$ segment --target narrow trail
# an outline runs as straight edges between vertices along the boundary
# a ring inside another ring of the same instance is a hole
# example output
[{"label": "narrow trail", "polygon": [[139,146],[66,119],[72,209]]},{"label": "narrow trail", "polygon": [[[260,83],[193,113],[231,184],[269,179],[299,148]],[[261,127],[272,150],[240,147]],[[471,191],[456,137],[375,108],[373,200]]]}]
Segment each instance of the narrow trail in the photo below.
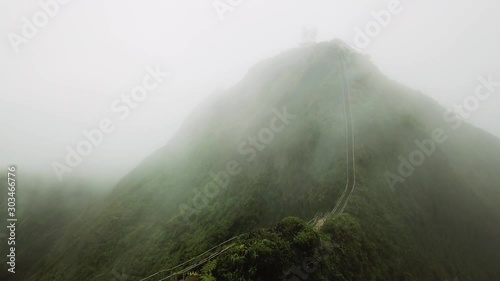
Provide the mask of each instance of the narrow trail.
[{"label": "narrow trail", "polygon": [[[343,85],[344,99],[348,100],[345,102],[347,114],[349,120],[347,122],[349,123],[348,128],[348,136],[351,135],[351,140],[350,147],[348,147],[348,153],[351,152],[351,165],[350,174],[348,171],[348,183],[351,178],[352,186],[350,191],[339,214],[343,213],[354,190],[356,185],[356,175],[355,156],[354,141],[355,143],[354,128],[351,108],[350,89],[345,63],[345,61],[341,58],[341,70],[343,78]],[[332,213],[333,216],[336,213]],[[349,164],[349,158],[348,161]]]},{"label": "narrow trail", "polygon": [[356,179],[355,170],[356,170],[355,163],[354,136],[354,129],[350,99],[350,87],[344,57],[339,58],[339,66],[342,79],[342,85],[346,131],[346,156],[347,176],[345,189],[339,199],[337,200],[335,205],[331,212],[325,214],[324,217],[315,222],[315,229],[320,229],[323,225],[327,218],[334,215],[343,213],[354,190],[355,190]]},{"label": "narrow trail", "polygon": [[342,203],[349,186],[350,178],[350,168],[349,170],[350,162],[350,155],[351,147],[349,143],[349,137],[352,133],[352,128],[348,125],[350,124],[349,120],[352,121],[349,102],[350,102],[348,94],[348,90],[346,87],[347,82],[345,76],[345,67],[342,61],[339,61],[339,67],[341,71],[342,79],[344,109],[344,113],[346,141],[346,185],[344,190],[341,196],[337,201],[335,206],[330,213],[335,214],[338,208]]},{"label": "narrow trail", "polygon": [[[341,196],[337,201],[332,211],[325,214],[317,213],[314,218],[307,223],[313,225],[315,229],[320,229],[323,225],[327,218],[337,214],[343,213],[354,190],[356,181],[355,168],[354,132],[350,100],[350,87],[344,58],[339,58],[339,66],[341,71],[345,121],[346,125],[346,177],[346,186]],[[190,271],[192,271],[223,254],[236,245],[236,239],[249,235],[246,233],[231,238],[215,246],[201,254],[171,268],[159,271],[137,281],[156,280],[154,281],[172,280],[170,281],[184,280]],[[351,185],[349,190],[350,182]]]},{"label": "narrow trail", "polygon": [[160,281],[169,279],[174,280],[179,280],[176,278],[182,276],[183,280],[188,273],[188,272],[212,260],[225,252],[237,244],[234,243],[236,239],[247,235],[248,234],[243,234],[231,238],[215,246],[199,255],[192,258],[182,263],[170,268],[159,271],[144,278],[137,281],[155,280]]}]

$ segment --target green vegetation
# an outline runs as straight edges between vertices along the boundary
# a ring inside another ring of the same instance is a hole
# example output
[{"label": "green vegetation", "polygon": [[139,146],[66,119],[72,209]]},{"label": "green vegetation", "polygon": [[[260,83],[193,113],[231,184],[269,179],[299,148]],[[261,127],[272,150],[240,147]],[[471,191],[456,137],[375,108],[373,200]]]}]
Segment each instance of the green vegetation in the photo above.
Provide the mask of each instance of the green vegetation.
[{"label": "green vegetation", "polygon": [[[168,144],[152,155],[123,179],[103,201],[94,202],[90,211],[74,213],[61,222],[64,227],[51,228],[61,210],[47,217],[47,204],[59,204],[34,197],[26,201],[41,210],[39,214],[29,213],[25,216],[47,221],[42,224],[26,223],[24,233],[49,233],[52,242],[47,245],[36,237],[31,240],[44,251],[29,264],[24,280],[48,281],[113,280],[112,269],[124,269],[127,276],[144,276],[174,266],[236,235],[250,233],[226,254],[192,273],[190,279],[215,280],[292,280],[296,266],[308,274],[308,280],[440,281],[458,276],[461,281],[500,280],[500,172],[500,141],[484,132],[467,124],[458,130],[448,132],[449,140],[443,144],[393,193],[385,182],[384,171],[397,169],[399,155],[408,155],[415,147],[414,140],[426,138],[435,127],[450,128],[441,118],[444,110],[433,101],[386,78],[364,56],[354,53],[350,58],[348,65],[355,138],[356,172],[356,188],[344,214],[329,219],[319,233],[301,221],[311,219],[315,212],[330,212],[346,185],[345,121],[338,58],[345,50],[340,42],[331,42],[291,50],[256,65],[239,84],[200,106]],[[209,172],[223,171],[228,160],[237,160],[243,170],[239,175],[231,177],[229,184],[187,223],[179,210],[180,203],[190,202],[210,179]],[[296,118],[257,154],[253,162],[238,152],[238,145],[269,125],[274,108],[281,110],[285,107]]]}]

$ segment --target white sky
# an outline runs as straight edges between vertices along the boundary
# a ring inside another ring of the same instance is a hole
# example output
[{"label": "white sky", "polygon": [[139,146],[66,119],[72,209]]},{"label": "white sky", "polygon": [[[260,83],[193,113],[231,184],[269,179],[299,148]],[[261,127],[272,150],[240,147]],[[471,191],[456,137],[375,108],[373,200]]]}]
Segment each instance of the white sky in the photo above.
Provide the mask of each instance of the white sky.
[{"label": "white sky", "polygon": [[[363,28],[372,18],[370,12],[385,9],[389,0],[330,1],[324,0],[244,0],[221,22],[212,6],[212,0],[85,0],[73,0],[63,7],[16,55],[7,36],[11,31],[21,35],[22,17],[30,18],[40,9],[37,0],[0,1],[0,60],[0,166],[14,163],[27,168],[51,172],[51,161],[64,161],[66,145],[74,146],[83,138],[81,130],[96,128],[101,118],[117,116],[109,110],[110,103],[140,83],[145,75],[145,66],[160,65],[162,70],[170,70],[173,75],[155,91],[125,120],[116,120],[116,131],[105,136],[104,142],[78,166],[73,174],[119,177],[132,169],[145,157],[166,143],[195,105],[219,88],[224,88],[237,82],[256,62],[298,45],[302,26],[317,26],[319,42],[339,38],[353,45],[355,27]],[[403,9],[363,51],[391,78],[429,95],[445,106],[450,106],[474,92],[478,76],[493,73],[500,82],[500,0],[464,1],[400,0]],[[500,90],[482,105],[469,121],[500,137]]]}]

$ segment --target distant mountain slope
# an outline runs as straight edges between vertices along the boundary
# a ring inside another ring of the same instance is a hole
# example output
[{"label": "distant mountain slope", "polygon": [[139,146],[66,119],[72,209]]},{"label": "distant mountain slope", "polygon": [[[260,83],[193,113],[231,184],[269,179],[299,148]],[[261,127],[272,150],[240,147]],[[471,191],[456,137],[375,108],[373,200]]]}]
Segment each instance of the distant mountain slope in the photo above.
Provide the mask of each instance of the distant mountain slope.
[{"label": "distant mountain slope", "polygon": [[[342,257],[349,258],[349,264],[332,260],[325,246],[315,252],[323,267],[317,277],[344,280],[361,277],[376,280],[442,280],[460,275],[460,280],[496,280],[500,278],[500,172],[500,140],[465,123],[455,131],[442,117],[445,110],[432,100],[387,78],[365,57],[354,52],[340,42],[336,41],[291,50],[255,65],[240,83],[201,105],[186,121],[173,139],[121,180],[107,200],[101,213],[83,218],[77,233],[66,233],[51,254],[50,262],[36,268],[30,280],[111,280],[113,268],[124,268],[129,276],[142,276],[179,263],[230,237],[262,227],[271,227],[289,215],[308,220],[316,213],[330,211],[346,187],[346,127],[339,59],[346,56],[355,136],[356,188],[343,215],[332,218],[324,235],[341,240]],[[387,171],[397,174],[401,156],[407,159],[417,147],[415,141],[429,139],[436,128],[443,128],[449,138],[438,146],[411,175],[395,185],[393,193],[386,180]],[[364,258],[356,259],[358,249]],[[342,277],[341,270],[351,272]],[[263,276],[258,280],[271,280]]]},{"label": "distant mountain slope", "polygon": [[[45,177],[27,172],[21,167],[17,167],[16,176],[10,176],[16,179],[16,188],[15,193],[16,201],[15,244],[7,244],[7,238],[10,234],[5,226],[0,230],[0,253],[7,253],[1,257],[2,264],[6,265],[8,260],[7,256],[10,252],[10,247],[15,246],[16,252],[15,274],[8,272],[5,265],[0,273],[0,280],[26,280],[26,276],[35,275],[40,275],[39,266],[46,261],[51,262],[51,250],[60,243],[61,236],[69,232],[76,232],[79,220],[87,219],[95,216],[96,206],[99,206],[106,193],[102,191],[102,186],[81,179],[74,181],[65,181],[64,185],[51,177]],[[0,182],[5,185],[0,203],[0,219],[6,223],[8,206],[7,197],[7,174],[0,176]]]}]

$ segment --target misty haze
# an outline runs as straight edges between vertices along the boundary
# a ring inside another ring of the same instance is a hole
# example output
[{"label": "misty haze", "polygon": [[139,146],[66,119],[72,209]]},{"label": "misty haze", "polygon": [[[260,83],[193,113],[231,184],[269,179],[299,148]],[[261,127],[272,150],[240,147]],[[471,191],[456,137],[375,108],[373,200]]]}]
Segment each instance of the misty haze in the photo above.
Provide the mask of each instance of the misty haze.
[{"label": "misty haze", "polygon": [[240,281],[317,280],[343,281],[500,280],[500,14],[500,2],[492,0],[467,1],[393,0],[359,1],[256,1],[235,0],[179,1],[125,1],[27,0],[2,2],[0,12],[0,96],[0,200],[0,280],[57,281],[148,281],[171,280],[200,281]]}]

